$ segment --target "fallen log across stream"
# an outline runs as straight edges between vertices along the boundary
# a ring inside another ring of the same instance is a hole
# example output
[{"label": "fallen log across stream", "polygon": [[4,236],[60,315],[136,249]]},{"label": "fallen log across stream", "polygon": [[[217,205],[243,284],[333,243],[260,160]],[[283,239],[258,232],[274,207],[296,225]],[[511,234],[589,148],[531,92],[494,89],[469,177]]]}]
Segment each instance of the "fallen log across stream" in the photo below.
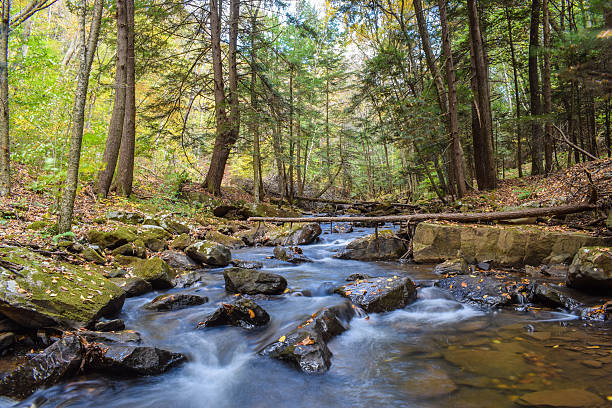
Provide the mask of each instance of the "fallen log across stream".
[{"label": "fallen log across stream", "polygon": [[598,206],[588,203],[560,206],[544,208],[531,208],[523,210],[519,210],[496,212],[466,213],[432,213],[401,215],[381,216],[373,216],[307,217],[251,217],[247,221],[260,222],[270,222],[274,223],[287,222],[291,223],[332,222],[379,222],[383,223],[390,222],[417,222],[429,220],[441,220],[461,222],[476,222],[506,220],[534,217],[557,216],[578,213],[596,209]]}]

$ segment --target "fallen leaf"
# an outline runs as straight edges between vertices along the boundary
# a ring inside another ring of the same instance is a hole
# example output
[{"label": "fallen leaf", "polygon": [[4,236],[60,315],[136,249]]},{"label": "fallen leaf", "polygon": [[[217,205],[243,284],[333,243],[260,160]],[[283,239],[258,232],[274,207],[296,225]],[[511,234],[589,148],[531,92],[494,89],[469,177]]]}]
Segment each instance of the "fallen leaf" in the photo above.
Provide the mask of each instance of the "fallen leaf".
[{"label": "fallen leaf", "polygon": [[248,311],[250,318],[255,318],[255,314],[253,310],[252,309],[248,309]]},{"label": "fallen leaf", "polygon": [[301,341],[296,344],[297,345],[308,345],[313,344],[316,342],[309,336],[308,336]]},{"label": "fallen leaf", "polygon": [[466,282],[462,282],[461,285],[461,286],[465,288],[466,286],[467,288],[467,283]]},{"label": "fallen leaf", "polygon": [[277,340],[280,342],[285,342],[286,338],[286,336],[282,336]]}]

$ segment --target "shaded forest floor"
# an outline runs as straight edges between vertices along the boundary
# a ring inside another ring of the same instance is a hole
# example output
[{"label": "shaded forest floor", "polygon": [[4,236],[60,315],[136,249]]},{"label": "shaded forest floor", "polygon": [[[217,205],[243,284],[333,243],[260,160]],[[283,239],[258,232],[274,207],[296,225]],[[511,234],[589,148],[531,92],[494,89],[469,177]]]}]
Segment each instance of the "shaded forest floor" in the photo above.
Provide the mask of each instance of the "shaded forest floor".
[{"label": "shaded forest floor", "polygon": [[[612,159],[606,159],[577,165],[552,174],[548,177],[534,176],[499,181],[499,187],[493,191],[483,192],[473,191],[461,200],[444,206],[434,201],[426,203],[419,212],[438,211],[459,212],[499,211],[519,207],[542,207],[581,203],[590,199],[591,183],[597,192],[597,200],[600,210],[568,217],[565,222],[568,226],[602,234],[606,233],[605,223],[607,212],[612,206]],[[111,194],[108,199],[96,199],[93,182],[85,185],[78,194],[75,205],[75,223],[74,232],[79,238],[93,225],[102,224],[106,213],[117,210],[142,212],[148,214],[171,213],[196,227],[194,235],[204,235],[207,231],[229,223],[245,224],[245,221],[231,221],[213,216],[212,210],[221,205],[249,203],[253,201],[251,194],[237,187],[224,187],[222,199],[198,191],[200,202],[189,203],[178,195],[179,186],[169,186],[154,176],[148,175],[135,181],[134,195],[128,199]],[[50,244],[54,234],[56,188],[39,188],[37,184],[37,171],[18,164],[14,169],[13,197],[0,199],[0,240],[13,241],[42,247]],[[191,184],[186,189],[197,190],[197,185]],[[400,196],[397,201],[404,201]]]}]

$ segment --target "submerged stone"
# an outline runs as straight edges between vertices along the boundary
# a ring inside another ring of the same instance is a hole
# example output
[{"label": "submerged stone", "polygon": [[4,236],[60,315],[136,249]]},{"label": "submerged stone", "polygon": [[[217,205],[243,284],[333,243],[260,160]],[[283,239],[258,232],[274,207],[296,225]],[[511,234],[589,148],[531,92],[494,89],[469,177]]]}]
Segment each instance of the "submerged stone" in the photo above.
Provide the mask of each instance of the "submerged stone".
[{"label": "submerged stone", "polygon": [[37,328],[56,326],[71,328],[84,326],[102,317],[110,317],[120,312],[125,298],[125,292],[98,272],[63,262],[58,262],[22,248],[5,247],[0,249],[0,256],[5,263],[0,268],[0,313],[24,327]]},{"label": "submerged stone", "polygon": [[423,399],[430,399],[442,397],[452,393],[457,390],[457,385],[451,380],[446,372],[442,370],[434,368],[430,368],[423,372],[419,372],[411,378],[405,382],[404,387],[407,388],[407,392],[412,396]]},{"label": "submerged stone", "polygon": [[602,398],[590,392],[581,389],[573,388],[568,389],[548,390],[535,392],[523,395],[517,400],[519,405],[524,406],[542,408],[590,408],[602,406],[603,402]]},{"label": "submerged stone", "polygon": [[335,293],[350,299],[354,304],[360,307],[368,313],[374,313],[385,312],[401,308],[415,301],[417,296],[416,288],[413,281],[406,277],[402,278],[395,276],[392,278],[381,277],[355,281],[335,289]]},{"label": "submerged stone", "polygon": [[474,350],[464,349],[458,350],[450,350],[443,352],[444,358],[449,362],[472,373],[492,378],[500,378],[521,377],[529,372],[530,368],[521,354],[510,351],[502,351],[475,349]]}]

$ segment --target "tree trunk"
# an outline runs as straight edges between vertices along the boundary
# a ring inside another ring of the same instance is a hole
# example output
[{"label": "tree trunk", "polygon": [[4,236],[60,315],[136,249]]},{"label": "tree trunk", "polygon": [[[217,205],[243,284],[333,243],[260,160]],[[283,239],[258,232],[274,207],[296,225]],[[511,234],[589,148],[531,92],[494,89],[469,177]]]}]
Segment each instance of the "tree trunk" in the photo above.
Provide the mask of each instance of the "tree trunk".
[{"label": "tree trunk", "polygon": [[543,44],[544,48],[543,52],[542,87],[544,106],[544,113],[547,115],[545,127],[544,142],[544,150],[545,164],[544,173],[548,174],[552,171],[553,163],[553,140],[551,119],[548,117],[552,112],[551,79],[550,45],[550,35],[549,4],[548,0],[542,0],[543,34]]},{"label": "tree trunk", "polygon": [[492,121],[490,101],[488,73],[479,20],[476,0],[468,0],[469,31],[472,72],[473,112],[472,127],[473,131],[474,159],[476,166],[476,177],[479,189],[486,190],[496,188],[496,174],[494,153],[492,139]]},{"label": "tree trunk", "polygon": [[442,38],[443,54],[446,60],[446,75],[448,90],[448,124],[452,146],[452,153],[451,151],[453,173],[456,186],[457,196],[461,199],[467,192],[465,177],[465,165],[458,127],[458,108],[457,95],[455,81],[455,71],[452,53],[450,36],[446,12],[446,5],[444,0],[438,0],[442,33]]},{"label": "tree trunk", "polygon": [[532,0],[529,43],[529,55],[528,60],[530,97],[531,123],[531,147],[532,167],[531,174],[536,175],[545,173],[542,164],[543,143],[542,136],[542,127],[537,116],[541,115],[541,106],[539,85],[538,64],[538,60],[537,56],[539,44],[539,26],[540,4],[539,0]]},{"label": "tree trunk", "polygon": [[250,122],[251,132],[253,136],[253,180],[254,186],[253,190],[255,203],[259,203],[262,197],[261,170],[261,156],[260,145],[259,124],[257,116],[258,112],[258,101],[256,92],[257,74],[257,61],[255,37],[257,29],[257,18],[259,9],[256,9],[251,16],[251,36],[250,40],[251,52],[251,72],[250,95],[252,114],[252,118]]},{"label": "tree trunk", "polygon": [[511,58],[513,71],[514,87],[516,106],[516,127],[517,149],[517,156],[516,154],[517,161],[518,177],[523,177],[522,166],[521,126],[520,121],[520,102],[519,85],[517,69],[517,64],[514,44],[512,34],[512,23],[508,9],[506,6],[505,13],[507,18],[509,42],[511,53]]},{"label": "tree trunk", "polygon": [[10,170],[10,150],[9,127],[9,100],[8,77],[8,45],[9,33],[10,11],[10,0],[2,0],[2,19],[0,23],[0,103],[2,111],[0,115],[0,197],[5,196],[9,196],[11,191]]},{"label": "tree trunk", "polygon": [[[211,47],[215,88],[216,137],[209,169],[204,182],[205,188],[212,194],[221,196],[221,183],[225,172],[225,168],[229,154],[239,135],[240,116],[238,94],[237,89],[238,85],[237,64],[236,58],[237,50],[238,23],[240,8],[240,0],[230,0],[230,21],[228,54],[229,70],[229,97],[226,98],[224,89],[221,44],[221,24],[222,0],[210,0],[210,17]],[[230,113],[229,118],[226,113],[225,105],[229,99]]]},{"label": "tree trunk", "polygon": [[136,113],[135,88],[135,67],[134,44],[134,0],[126,0],[127,28],[126,87],[125,111],[117,172],[117,193],[128,198],[132,191],[134,167],[135,133],[135,117]]},{"label": "tree trunk", "polygon": [[290,67],[289,90],[289,170],[288,168],[289,176],[289,181],[288,179],[289,187],[289,193],[288,198],[290,203],[294,202],[293,201],[294,191],[294,139],[293,118],[294,110],[293,91],[293,87],[294,71],[293,66]]},{"label": "tree trunk", "polygon": [[104,0],[96,0],[94,4],[94,10],[88,39],[85,43],[85,31],[87,8],[83,1],[79,9],[80,21],[78,33],[82,44],[80,65],[73,109],[73,122],[71,130],[70,146],[69,153],[65,186],[61,199],[57,224],[57,233],[63,233],[71,230],[73,212],[78,182],[78,178],[84,123],[85,111],[90,72],[99,36]]},{"label": "tree trunk", "polygon": [[108,135],[102,161],[104,166],[98,177],[98,195],[105,198],[108,194],[114,175],[121,142],[124,123],[126,95],[127,63],[128,29],[126,3],[126,0],[116,0],[117,36],[116,68],[115,81],[115,95],[112,115],[110,122]]}]

